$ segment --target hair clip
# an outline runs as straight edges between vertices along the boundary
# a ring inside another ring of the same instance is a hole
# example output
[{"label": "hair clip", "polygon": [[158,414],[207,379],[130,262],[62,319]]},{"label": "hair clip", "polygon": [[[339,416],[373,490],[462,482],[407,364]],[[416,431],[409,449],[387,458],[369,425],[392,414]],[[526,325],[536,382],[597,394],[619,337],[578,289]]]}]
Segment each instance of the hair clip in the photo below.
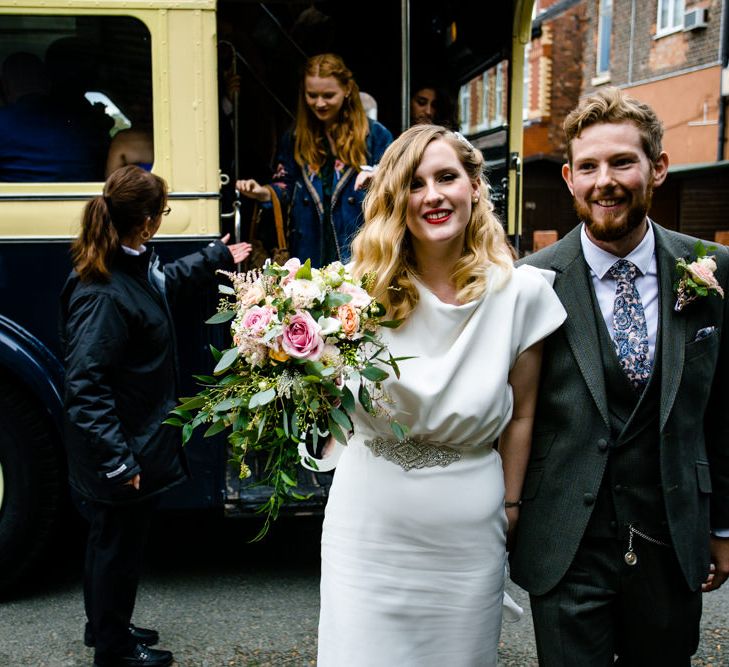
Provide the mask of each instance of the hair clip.
[{"label": "hair clip", "polygon": [[465,136],[458,131],[453,131],[453,133],[458,140],[467,146],[470,151],[474,151],[475,147],[471,144]]}]

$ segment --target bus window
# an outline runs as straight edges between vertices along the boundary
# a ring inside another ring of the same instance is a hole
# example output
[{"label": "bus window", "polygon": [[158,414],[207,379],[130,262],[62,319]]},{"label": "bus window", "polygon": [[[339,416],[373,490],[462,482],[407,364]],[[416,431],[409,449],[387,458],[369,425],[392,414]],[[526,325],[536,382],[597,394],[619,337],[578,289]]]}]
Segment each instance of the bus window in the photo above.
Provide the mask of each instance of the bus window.
[{"label": "bus window", "polygon": [[[110,158],[118,154],[121,160],[150,168],[153,160],[152,125],[152,89],[150,35],[143,23],[136,18],[111,16],[55,16],[1,15],[0,20],[0,182],[12,183],[65,182],[95,182],[104,180]],[[136,140],[137,150],[118,150],[129,140],[129,133]]]}]

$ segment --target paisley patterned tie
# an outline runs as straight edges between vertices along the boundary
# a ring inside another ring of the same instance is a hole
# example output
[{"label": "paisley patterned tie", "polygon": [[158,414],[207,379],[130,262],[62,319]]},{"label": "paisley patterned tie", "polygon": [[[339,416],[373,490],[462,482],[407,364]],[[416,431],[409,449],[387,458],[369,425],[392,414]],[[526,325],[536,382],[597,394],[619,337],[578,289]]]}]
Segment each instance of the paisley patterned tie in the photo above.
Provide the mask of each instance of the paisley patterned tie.
[{"label": "paisley patterned tie", "polygon": [[625,259],[617,261],[607,272],[617,283],[613,314],[613,338],[619,361],[629,380],[638,392],[642,392],[650,376],[651,368],[646,318],[640,296],[635,284],[637,269],[635,265]]}]

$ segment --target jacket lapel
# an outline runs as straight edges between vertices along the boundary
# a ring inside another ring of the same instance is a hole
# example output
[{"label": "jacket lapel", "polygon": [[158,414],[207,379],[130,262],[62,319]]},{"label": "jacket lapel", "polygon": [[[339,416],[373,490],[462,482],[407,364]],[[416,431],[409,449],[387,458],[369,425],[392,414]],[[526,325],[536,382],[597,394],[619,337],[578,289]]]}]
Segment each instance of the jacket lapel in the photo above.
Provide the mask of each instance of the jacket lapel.
[{"label": "jacket lapel", "polygon": [[552,267],[559,275],[555,282],[554,288],[568,314],[563,330],[578,366],[605,424],[609,426],[608,405],[599,343],[599,336],[592,296],[593,292],[589,271],[581,251],[580,234],[581,224],[568,233],[556,249]]},{"label": "jacket lapel", "polygon": [[656,241],[656,249],[660,306],[660,318],[659,325],[661,336],[661,388],[660,411],[660,429],[663,430],[674,403],[681,379],[684,363],[684,358],[686,327],[686,315],[674,311],[675,297],[673,286],[676,260],[684,253],[684,249],[676,245],[667,230],[653,223]]},{"label": "jacket lapel", "polygon": [[313,201],[320,219],[323,219],[324,213],[323,203],[322,184],[321,180],[316,173],[312,172],[308,165],[301,168],[302,179]]}]

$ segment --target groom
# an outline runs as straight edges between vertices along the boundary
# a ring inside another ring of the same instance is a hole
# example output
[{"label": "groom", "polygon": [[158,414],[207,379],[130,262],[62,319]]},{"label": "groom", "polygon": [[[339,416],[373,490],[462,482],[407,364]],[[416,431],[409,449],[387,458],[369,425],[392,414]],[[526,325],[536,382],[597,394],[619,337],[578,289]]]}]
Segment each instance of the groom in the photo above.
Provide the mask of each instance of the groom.
[{"label": "groom", "polygon": [[616,664],[622,666],[687,666],[698,645],[702,592],[718,589],[729,575],[729,343],[729,304],[719,293],[729,291],[729,254],[724,247],[708,248],[716,262],[704,261],[698,270],[710,289],[687,304],[683,293],[680,312],[676,308],[677,259],[696,260],[696,239],[665,229],[648,218],[652,191],[666,179],[668,159],[662,148],[662,126],[653,109],[610,87],[584,100],[565,120],[569,159],[562,171],[581,223],[558,243],[527,258],[527,263],[556,272],[554,287],[569,315],[565,325],[546,340],[532,449],[522,494],[515,545],[511,555],[511,578],[530,593],[540,666],[544,667],[596,667]]}]

